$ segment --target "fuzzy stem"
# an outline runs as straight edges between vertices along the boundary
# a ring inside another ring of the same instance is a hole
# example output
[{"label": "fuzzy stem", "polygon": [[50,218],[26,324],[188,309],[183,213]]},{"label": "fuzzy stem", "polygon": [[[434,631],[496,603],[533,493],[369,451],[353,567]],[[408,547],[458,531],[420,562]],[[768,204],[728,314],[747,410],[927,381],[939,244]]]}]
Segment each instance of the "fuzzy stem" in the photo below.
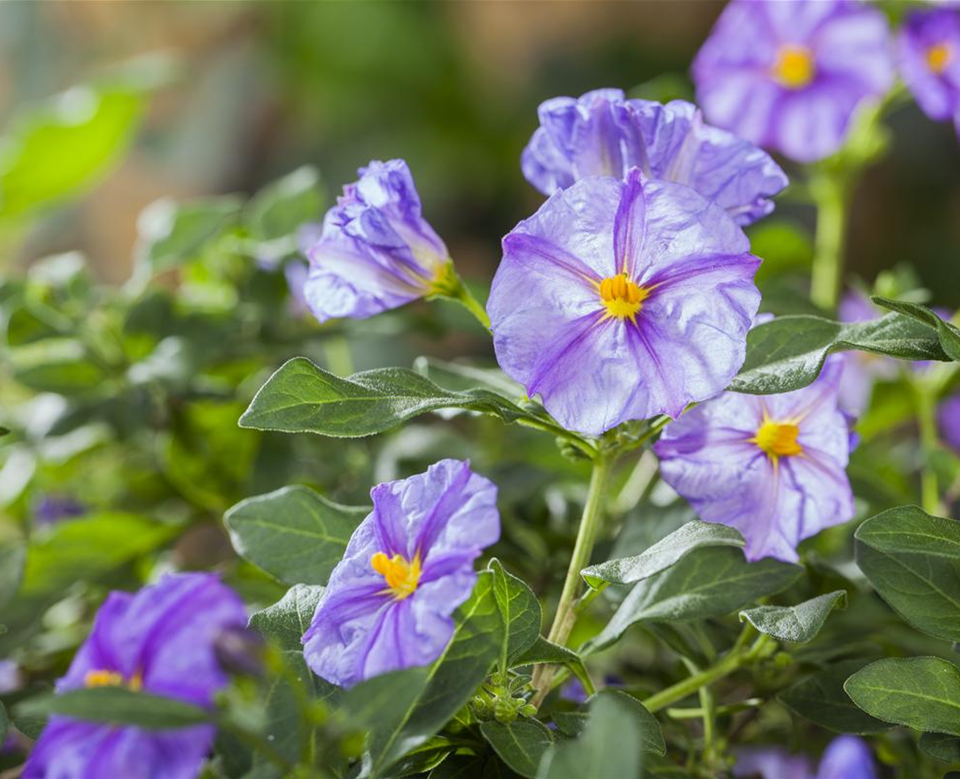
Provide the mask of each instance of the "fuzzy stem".
[{"label": "fuzzy stem", "polygon": [[826,174],[813,181],[811,188],[817,211],[815,246],[812,271],[811,298],[814,304],[831,313],[835,311],[839,301],[844,269],[843,253],[846,234],[847,202],[847,187],[838,174]]}]

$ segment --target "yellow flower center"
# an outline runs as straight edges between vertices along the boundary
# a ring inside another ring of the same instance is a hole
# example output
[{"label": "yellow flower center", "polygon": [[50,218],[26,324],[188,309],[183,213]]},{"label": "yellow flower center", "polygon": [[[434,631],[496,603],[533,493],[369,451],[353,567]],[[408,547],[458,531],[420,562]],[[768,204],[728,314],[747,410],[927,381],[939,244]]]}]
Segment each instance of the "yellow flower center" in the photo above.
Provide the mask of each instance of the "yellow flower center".
[{"label": "yellow flower center", "polygon": [[649,295],[649,291],[629,279],[624,272],[615,276],[606,278],[599,284],[599,293],[606,310],[605,317],[609,318],[613,317],[622,320],[628,318],[636,324],[635,316],[642,306],[642,301]]},{"label": "yellow flower center", "polygon": [[798,425],[791,422],[776,422],[765,417],[755,436],[749,440],[766,453],[769,458],[775,462],[782,456],[792,456],[802,454],[803,449],[797,438],[799,431]]},{"label": "yellow flower center", "polygon": [[419,555],[415,556],[413,560],[409,562],[402,554],[395,554],[391,559],[381,551],[372,556],[370,563],[372,568],[384,577],[389,592],[398,600],[402,600],[414,593],[418,585],[421,574],[421,568]]},{"label": "yellow flower center", "polygon": [[946,41],[932,46],[927,49],[925,57],[927,66],[934,74],[939,75],[943,73],[953,57],[953,49]]},{"label": "yellow flower center", "polygon": [[813,53],[805,46],[794,44],[783,44],[778,51],[776,61],[773,67],[773,78],[782,85],[790,89],[800,89],[808,85],[813,79],[815,72]]},{"label": "yellow flower center", "polygon": [[127,681],[121,673],[102,669],[88,671],[84,678],[84,684],[86,688],[103,687],[119,687],[124,686],[134,691],[139,691],[142,687],[142,677],[140,673],[135,674]]}]

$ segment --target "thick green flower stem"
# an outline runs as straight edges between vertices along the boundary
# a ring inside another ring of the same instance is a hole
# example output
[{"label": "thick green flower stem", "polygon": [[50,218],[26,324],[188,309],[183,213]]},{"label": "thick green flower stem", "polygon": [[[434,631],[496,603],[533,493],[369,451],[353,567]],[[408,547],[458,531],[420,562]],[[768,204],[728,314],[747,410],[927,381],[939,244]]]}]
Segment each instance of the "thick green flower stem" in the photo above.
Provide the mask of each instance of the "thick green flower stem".
[{"label": "thick green flower stem", "polygon": [[[748,649],[745,641],[739,640],[733,649],[709,667],[646,699],[641,703],[652,713],[661,710],[695,693],[699,693],[700,689],[721,679],[750,664],[769,653],[775,644],[769,636],[761,634]],[[749,632],[746,628],[741,638]]]},{"label": "thick green flower stem", "polygon": [[[582,584],[580,573],[589,563],[599,528],[602,522],[606,490],[612,464],[609,455],[601,451],[595,455],[586,501],[580,523],[577,536],[557,610],[548,638],[553,643],[564,645],[569,637],[577,616],[576,599]],[[531,703],[538,705],[550,690],[556,667],[540,665],[535,670],[532,682],[537,692]]]},{"label": "thick green flower stem", "polygon": [[451,261],[433,282],[429,297],[439,296],[458,302],[468,310],[486,330],[490,330],[491,322],[483,305],[474,297],[455,270]]},{"label": "thick green flower stem", "polygon": [[811,298],[814,304],[826,311],[833,313],[838,305],[844,270],[844,249],[848,204],[848,185],[840,173],[822,173],[811,182],[811,191],[817,210],[816,229],[811,288]]}]

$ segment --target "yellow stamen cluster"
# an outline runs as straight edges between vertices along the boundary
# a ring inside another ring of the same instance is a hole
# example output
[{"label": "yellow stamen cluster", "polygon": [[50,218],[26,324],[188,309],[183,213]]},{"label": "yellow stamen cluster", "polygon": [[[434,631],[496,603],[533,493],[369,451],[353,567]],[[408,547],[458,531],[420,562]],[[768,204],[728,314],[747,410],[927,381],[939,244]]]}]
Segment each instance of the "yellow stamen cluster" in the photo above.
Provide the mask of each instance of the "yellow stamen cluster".
[{"label": "yellow stamen cluster", "polygon": [[389,590],[397,600],[402,600],[410,596],[417,588],[421,574],[421,568],[419,555],[415,556],[413,560],[409,562],[402,554],[396,554],[390,559],[382,552],[378,552],[371,557],[370,565],[375,571],[383,576]]},{"label": "yellow stamen cluster", "polygon": [[120,672],[99,669],[97,670],[91,670],[86,673],[84,679],[84,684],[86,688],[103,687],[117,687],[124,686],[134,691],[139,691],[142,686],[142,678],[139,673],[135,674],[127,681]]},{"label": "yellow stamen cluster", "polygon": [[775,462],[782,456],[795,456],[803,453],[803,449],[797,438],[800,431],[798,425],[791,422],[778,422],[765,418],[754,437],[749,440],[764,451],[771,460]]},{"label": "yellow stamen cluster", "polygon": [[939,75],[945,71],[953,56],[953,49],[946,41],[929,47],[926,51],[925,56],[927,66],[934,74]]},{"label": "yellow stamen cluster", "polygon": [[777,51],[777,57],[772,70],[774,79],[783,86],[790,89],[800,89],[808,85],[812,80],[815,74],[815,66],[813,54],[807,47],[795,44],[785,44]]},{"label": "yellow stamen cluster", "polygon": [[635,316],[642,306],[642,302],[650,292],[629,279],[624,272],[615,276],[603,279],[599,286],[599,293],[606,310],[606,316],[617,318],[621,320],[628,318],[635,322]]}]

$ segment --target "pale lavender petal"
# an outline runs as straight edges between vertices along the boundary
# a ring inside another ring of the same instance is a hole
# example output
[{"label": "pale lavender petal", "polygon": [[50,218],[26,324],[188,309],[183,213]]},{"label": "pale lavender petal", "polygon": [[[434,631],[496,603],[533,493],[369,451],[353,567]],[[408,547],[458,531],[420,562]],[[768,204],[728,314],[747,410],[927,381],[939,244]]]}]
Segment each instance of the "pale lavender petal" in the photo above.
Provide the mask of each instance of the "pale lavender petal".
[{"label": "pale lavender petal", "polygon": [[874,761],[869,747],[863,739],[850,735],[841,735],[833,740],[828,746],[821,760],[816,779],[876,779],[877,775]]},{"label": "pale lavender petal", "polygon": [[801,755],[792,755],[784,750],[776,748],[756,748],[738,750],[736,754],[736,762],[733,769],[733,776],[738,777],[753,777],[758,775],[764,779],[814,779],[813,768],[808,757]]},{"label": "pale lavender petal", "polygon": [[938,411],[938,426],[941,439],[956,452],[960,452],[960,394],[956,394],[941,402]]}]

